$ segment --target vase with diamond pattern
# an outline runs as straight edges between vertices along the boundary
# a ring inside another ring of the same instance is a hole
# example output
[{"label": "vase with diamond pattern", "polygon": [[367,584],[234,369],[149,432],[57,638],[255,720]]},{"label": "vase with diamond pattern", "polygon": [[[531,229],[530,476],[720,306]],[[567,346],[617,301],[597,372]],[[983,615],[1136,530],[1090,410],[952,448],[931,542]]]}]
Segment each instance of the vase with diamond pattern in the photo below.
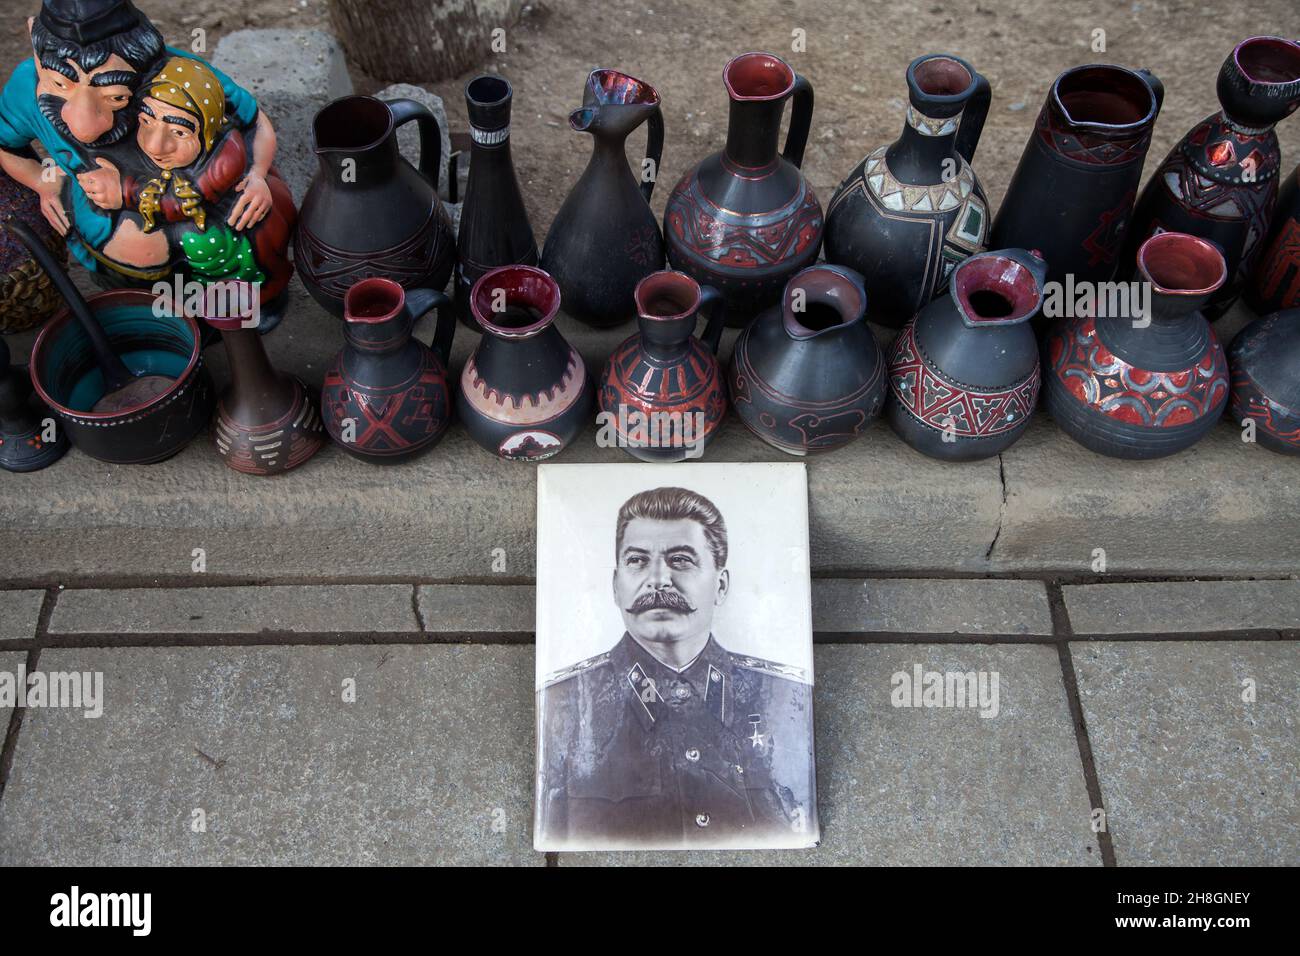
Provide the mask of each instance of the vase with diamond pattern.
[{"label": "vase with diamond pattern", "polygon": [[[777,56],[766,53],[748,53],[733,58],[724,69],[724,83],[731,101],[725,149],[702,160],[681,179],[666,202],[664,232],[671,267],[721,291],[726,303],[726,321],[729,326],[742,327],[760,310],[776,304],[789,277],[816,261],[822,242],[824,219],[822,207],[800,169],[811,123],[814,99],[812,85]],[[792,100],[790,124],[783,151],[778,152],[778,140],[785,101]]]},{"label": "vase with diamond pattern", "polygon": [[1201,309],[1228,276],[1224,256],[1212,242],[1183,233],[1160,233],[1146,241],[1137,253],[1138,279],[1150,284],[1150,314],[1141,309],[1103,309],[1099,303],[1090,313],[1057,323],[1046,343],[1046,407],[1061,429],[1090,450],[1119,459],[1153,459],[1175,454],[1200,440],[1221,417],[1229,399],[1229,373],[1224,351]]},{"label": "vase with diamond pattern", "polygon": [[1111,281],[1116,274],[1154,124],[1163,100],[1163,85],[1146,70],[1136,71],[1113,65],[1086,65],[1067,70],[1054,81],[992,226],[989,247],[1039,249],[1048,265],[1048,282],[1063,282],[1071,274],[1075,282]]},{"label": "vase with diamond pattern", "polygon": [[[452,402],[445,370],[456,325],[450,300],[444,293],[428,289],[405,290],[393,280],[372,277],[355,284],[345,296],[345,345],[325,373],[321,402],[322,417],[329,436],[347,452],[363,460],[386,465],[408,460],[432,448],[442,437],[450,421]],[[432,349],[413,336],[413,329],[419,318],[435,308],[439,309]]]},{"label": "vase with diamond pattern", "polygon": [[984,249],[988,226],[988,203],[971,164],[990,102],[990,84],[965,61],[949,54],[918,57],[907,69],[909,104],[902,136],[892,144],[877,147],[844,179],[827,208],[825,243],[827,261],[851,268],[863,276],[872,306],[872,320],[898,329],[945,288],[954,264]]},{"label": "vase with diamond pattern", "polygon": [[913,448],[931,457],[954,462],[990,458],[1009,448],[1026,429],[1038,399],[1041,379],[1038,344],[1029,320],[1041,309],[1047,265],[1036,252],[1008,249],[977,254],[954,267],[949,280],[949,295],[934,299],[899,335],[892,346],[889,363],[889,394],[885,409],[892,428]]},{"label": "vase with diamond pattern", "polygon": [[1259,315],[1266,315],[1272,312],[1300,307],[1300,164],[1291,171],[1281,189],[1265,249],[1255,265],[1244,292],[1246,303]]},{"label": "vase with diamond pattern", "polygon": [[1200,122],[1176,145],[1149,181],[1138,202],[1127,243],[1130,267],[1137,249],[1149,236],[1165,231],[1182,232],[1206,238],[1219,246],[1227,260],[1228,278],[1202,310],[1211,321],[1223,315],[1236,300],[1264,245],[1277,198],[1281,157],[1274,126],[1300,106],[1300,43],[1279,37],[1248,38],[1232,50],[1218,74],[1217,92],[1222,109]]}]

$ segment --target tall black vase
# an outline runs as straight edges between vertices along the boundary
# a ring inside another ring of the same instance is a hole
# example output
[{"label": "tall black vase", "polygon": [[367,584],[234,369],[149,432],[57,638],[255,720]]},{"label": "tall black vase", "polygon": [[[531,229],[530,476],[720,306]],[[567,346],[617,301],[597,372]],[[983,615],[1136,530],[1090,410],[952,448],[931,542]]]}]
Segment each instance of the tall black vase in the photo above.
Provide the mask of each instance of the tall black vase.
[{"label": "tall black vase", "polygon": [[498,75],[479,75],[466,85],[465,92],[472,144],[469,175],[458,233],[459,263],[456,270],[455,307],[458,318],[466,324],[481,331],[470,307],[470,292],[475,282],[490,269],[506,265],[538,265],[539,254],[513,165],[510,143],[510,119],[513,91],[508,81]]}]

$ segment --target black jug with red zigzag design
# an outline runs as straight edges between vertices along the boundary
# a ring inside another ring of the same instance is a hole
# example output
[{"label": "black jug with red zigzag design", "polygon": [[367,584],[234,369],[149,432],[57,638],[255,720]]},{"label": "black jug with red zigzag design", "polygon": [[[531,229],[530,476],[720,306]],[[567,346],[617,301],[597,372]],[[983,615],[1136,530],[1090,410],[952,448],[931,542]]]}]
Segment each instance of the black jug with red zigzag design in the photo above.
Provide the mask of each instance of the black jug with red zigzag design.
[{"label": "black jug with red zigzag design", "polygon": [[934,300],[899,334],[890,351],[887,414],[892,428],[913,448],[931,457],[952,461],[967,461],[993,457],[1011,446],[1026,429],[1038,400],[1041,378],[1038,346],[1030,321],[1041,308],[1047,265],[1036,252],[1008,249],[974,255],[955,267],[949,281],[949,295]]}]

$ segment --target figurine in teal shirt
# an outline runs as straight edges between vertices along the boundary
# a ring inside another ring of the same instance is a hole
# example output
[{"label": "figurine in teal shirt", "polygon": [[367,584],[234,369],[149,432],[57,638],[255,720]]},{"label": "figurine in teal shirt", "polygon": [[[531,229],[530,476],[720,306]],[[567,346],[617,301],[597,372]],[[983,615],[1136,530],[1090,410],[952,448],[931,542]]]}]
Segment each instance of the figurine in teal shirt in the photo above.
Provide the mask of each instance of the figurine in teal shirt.
[{"label": "figurine in teal shirt", "polygon": [[[113,198],[120,195],[120,176],[97,153],[125,140],[134,130],[136,110],[130,108],[142,81],[150,79],[167,56],[198,57],[165,47],[161,34],[129,0],[44,0],[40,14],[29,22],[34,57],[19,65],[0,94],[0,168],[40,196],[42,212],[54,228],[68,238],[71,251],[91,271],[113,267],[99,252],[114,232]],[[212,68],[224,91],[229,117],[237,127],[248,132],[252,145],[252,165],[238,189],[240,197],[227,220],[231,227],[257,218],[271,208],[271,193],[266,181],[276,150],[275,131],[253,97],[224,74]],[[43,167],[30,146],[38,140],[59,168]]]}]

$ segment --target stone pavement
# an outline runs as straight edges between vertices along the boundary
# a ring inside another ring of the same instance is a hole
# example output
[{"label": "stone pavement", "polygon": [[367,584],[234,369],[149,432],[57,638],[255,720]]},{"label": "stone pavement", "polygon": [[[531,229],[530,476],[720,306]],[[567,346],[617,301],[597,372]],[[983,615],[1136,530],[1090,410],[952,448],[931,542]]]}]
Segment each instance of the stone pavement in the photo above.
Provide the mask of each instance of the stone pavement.
[{"label": "stone pavement", "polygon": [[[905,578],[815,579],[817,753],[822,846],[799,852],[542,854],[532,851],[533,711],[532,588],[524,585],[386,584],[29,589],[0,591],[0,676],[19,670],[103,674],[103,716],[85,717],[82,709],[33,707],[0,716],[8,728],[0,768],[0,864],[266,863],[355,864],[1020,864],[1074,865],[1199,863],[1294,864],[1300,862],[1300,806],[1294,781],[1300,754],[1300,580],[1130,582]],[[983,671],[999,680],[993,707],[894,707],[894,674]],[[1196,615],[1227,608],[1209,628]]]}]

